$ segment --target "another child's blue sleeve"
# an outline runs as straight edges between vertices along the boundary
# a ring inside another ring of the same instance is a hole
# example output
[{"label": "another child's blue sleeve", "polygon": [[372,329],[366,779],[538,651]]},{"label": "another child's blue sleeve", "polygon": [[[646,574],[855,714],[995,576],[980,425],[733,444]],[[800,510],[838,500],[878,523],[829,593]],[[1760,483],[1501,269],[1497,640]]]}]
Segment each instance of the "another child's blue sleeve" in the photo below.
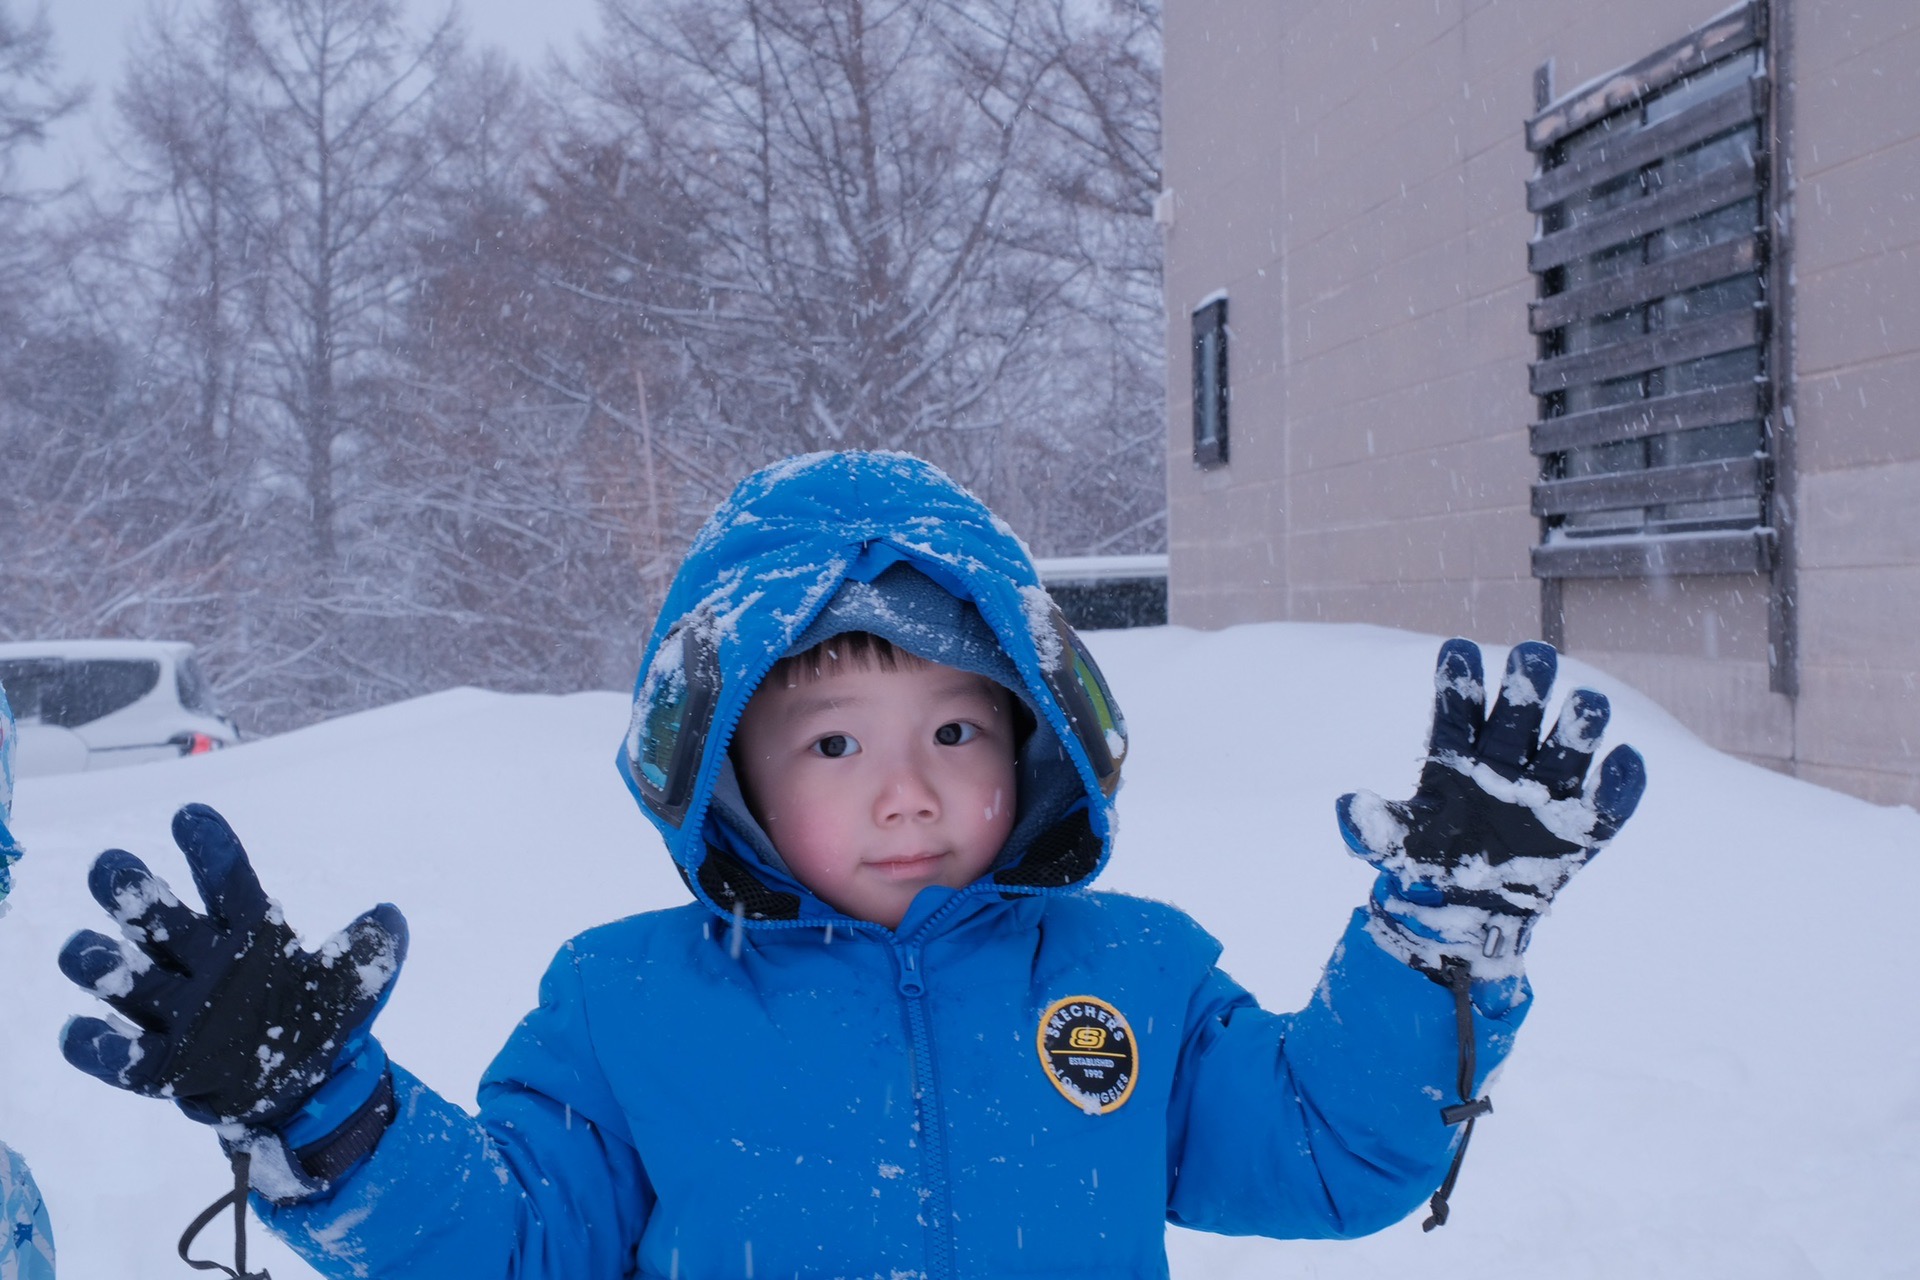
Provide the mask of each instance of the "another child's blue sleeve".
[{"label": "another child's blue sleeve", "polygon": [[0,1276],[10,1280],[54,1280],[54,1243],[47,1210],[38,1188],[24,1161],[4,1143],[0,1143]]},{"label": "another child's blue sleeve", "polygon": [[325,1196],[279,1207],[256,1202],[268,1224],[322,1274],[339,1278],[379,1275],[457,1275],[466,1280],[627,1275],[653,1203],[651,1186],[596,1058],[570,946],[561,952],[541,982],[539,1007],[522,1021],[483,1079],[477,1120],[395,1065],[396,1117],[370,1157]]},{"label": "another child's blue sleeve", "polygon": [[[1457,1012],[1450,992],[1379,948],[1366,933],[1364,912],[1356,912],[1307,1008],[1285,1016],[1267,1012],[1241,987],[1217,969],[1196,994],[1172,1102],[1168,1217],[1175,1223],[1217,1232],[1293,1238],[1353,1237],[1368,1234],[1403,1219],[1432,1193],[1444,1177],[1459,1131],[1441,1120],[1441,1107],[1459,1102]],[[1525,994],[1497,1019],[1474,1012],[1478,1086],[1506,1056],[1528,1004]]]}]

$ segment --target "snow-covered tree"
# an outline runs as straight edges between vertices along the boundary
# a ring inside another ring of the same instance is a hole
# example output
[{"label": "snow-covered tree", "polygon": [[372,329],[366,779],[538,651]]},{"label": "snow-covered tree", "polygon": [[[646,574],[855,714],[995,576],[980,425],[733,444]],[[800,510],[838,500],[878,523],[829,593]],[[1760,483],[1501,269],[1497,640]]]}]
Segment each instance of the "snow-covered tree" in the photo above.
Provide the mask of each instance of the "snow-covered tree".
[{"label": "snow-covered tree", "polygon": [[[1158,312],[1157,243],[1148,243],[1154,175],[1124,168],[1157,151],[1156,132],[1140,133],[1141,105],[1157,101],[1156,16],[1132,4],[1113,9],[1010,0],[614,0],[603,7],[605,32],[580,78],[592,101],[591,126],[621,151],[632,177],[688,216],[697,262],[684,277],[651,276],[642,296],[608,296],[607,309],[637,308],[681,350],[694,398],[683,407],[750,460],[800,448],[908,448],[941,462],[988,496],[1046,511],[1052,549],[1086,550],[1103,541],[1156,541],[1161,484],[1135,403],[1158,367],[1136,323],[1143,304]],[[1124,473],[1118,503],[1086,500],[1085,477]],[[1129,101],[1088,103],[1122,82]],[[1120,72],[1103,65],[1117,50],[1133,60]],[[1072,484],[1035,494],[1037,476]],[[1125,236],[1096,222],[1137,222]],[[1128,203],[1128,182],[1153,182]],[[1104,314],[1118,296],[1127,318]],[[1157,418],[1157,387],[1144,404]]]},{"label": "snow-covered tree", "polygon": [[416,40],[392,0],[216,0],[204,8],[155,10],[131,52],[138,71],[118,93],[126,249],[106,270],[130,286],[129,328],[151,335],[142,356],[148,415],[171,435],[156,467],[183,508],[206,511],[209,527],[194,539],[199,567],[218,576],[196,609],[174,609],[166,621],[209,644],[237,700],[265,725],[298,722],[326,709],[411,692],[368,661],[358,631],[412,607],[385,582],[367,501],[368,477],[393,439],[401,307],[411,286],[418,203],[442,158],[430,127],[437,79],[456,48],[449,22]]},{"label": "snow-covered tree", "polygon": [[[0,515],[1,633],[176,635],[202,644],[229,703],[264,730],[461,682],[527,690],[620,684],[688,534],[738,476],[771,457],[811,448],[910,448],[950,468],[1049,554],[1154,549],[1163,539],[1157,170],[1158,0],[604,0],[599,38],[572,64],[529,76],[502,55],[466,56],[449,21],[418,37],[396,0],[203,0],[155,8],[131,48],[111,169],[53,220],[0,219],[0,404],[0,464],[25,498]],[[26,211],[9,160],[75,99],[57,84],[43,28],[11,22],[0,0],[0,206]]]}]

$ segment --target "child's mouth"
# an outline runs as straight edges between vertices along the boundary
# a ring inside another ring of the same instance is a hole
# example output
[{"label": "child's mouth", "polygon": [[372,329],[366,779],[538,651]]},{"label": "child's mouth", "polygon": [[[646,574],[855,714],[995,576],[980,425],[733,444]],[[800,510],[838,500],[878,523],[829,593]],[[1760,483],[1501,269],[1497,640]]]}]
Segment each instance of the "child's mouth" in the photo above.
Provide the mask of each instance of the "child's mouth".
[{"label": "child's mouth", "polygon": [[942,860],[943,854],[936,852],[910,855],[876,861],[869,864],[883,875],[894,879],[912,879],[921,877],[934,871]]}]

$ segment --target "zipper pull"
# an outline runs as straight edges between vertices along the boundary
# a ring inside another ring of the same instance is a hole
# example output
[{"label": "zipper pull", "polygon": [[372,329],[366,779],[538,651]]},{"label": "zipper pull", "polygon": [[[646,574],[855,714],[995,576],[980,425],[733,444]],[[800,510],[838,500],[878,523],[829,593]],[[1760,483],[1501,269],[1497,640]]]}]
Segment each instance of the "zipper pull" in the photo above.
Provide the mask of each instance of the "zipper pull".
[{"label": "zipper pull", "polygon": [[898,948],[900,964],[900,974],[897,987],[901,993],[909,997],[918,997],[924,993],[924,984],[919,966],[920,950],[919,945],[910,945]]}]

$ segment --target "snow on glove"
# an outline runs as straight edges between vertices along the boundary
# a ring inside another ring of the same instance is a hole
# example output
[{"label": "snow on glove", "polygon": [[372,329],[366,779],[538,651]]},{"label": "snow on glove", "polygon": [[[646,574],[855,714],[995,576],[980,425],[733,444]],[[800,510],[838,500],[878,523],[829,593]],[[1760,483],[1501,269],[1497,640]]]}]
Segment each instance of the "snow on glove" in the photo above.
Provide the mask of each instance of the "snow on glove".
[{"label": "snow on glove", "polygon": [[1448,959],[1465,962],[1478,982],[1517,977],[1533,924],[1572,875],[1593,858],[1634,812],[1646,785],[1644,761],[1632,747],[1617,746],[1589,778],[1591,759],[1611,715],[1607,698],[1580,688],[1568,697],[1550,737],[1540,740],[1547,698],[1557,670],[1557,652],[1544,642],[1525,642],[1511,650],[1498,700],[1487,714],[1481,656],[1477,645],[1457,637],[1441,645],[1435,676],[1436,697],[1427,757],[1413,798],[1391,803],[1368,791],[1341,796],[1336,806],[1341,833],[1353,852],[1381,870],[1371,905],[1370,933],[1388,949],[1419,968],[1438,973]]},{"label": "snow on glove", "polygon": [[71,1064],[119,1088],[176,1101],[196,1121],[270,1127],[293,1120],[305,1102],[357,1053],[364,1060],[364,1032],[392,989],[407,948],[407,926],[397,908],[381,903],[314,950],[305,950],[260,886],[243,848],[226,821],[213,809],[194,803],[177,812],[171,826],[207,910],[203,915],[189,908],[135,856],[117,849],[100,854],[89,875],[89,889],[120,925],[131,947],[94,931],[79,931],[63,946],[58,963],[69,978],[92,991],[133,1025],[77,1016],[63,1029],[62,1052]]}]

